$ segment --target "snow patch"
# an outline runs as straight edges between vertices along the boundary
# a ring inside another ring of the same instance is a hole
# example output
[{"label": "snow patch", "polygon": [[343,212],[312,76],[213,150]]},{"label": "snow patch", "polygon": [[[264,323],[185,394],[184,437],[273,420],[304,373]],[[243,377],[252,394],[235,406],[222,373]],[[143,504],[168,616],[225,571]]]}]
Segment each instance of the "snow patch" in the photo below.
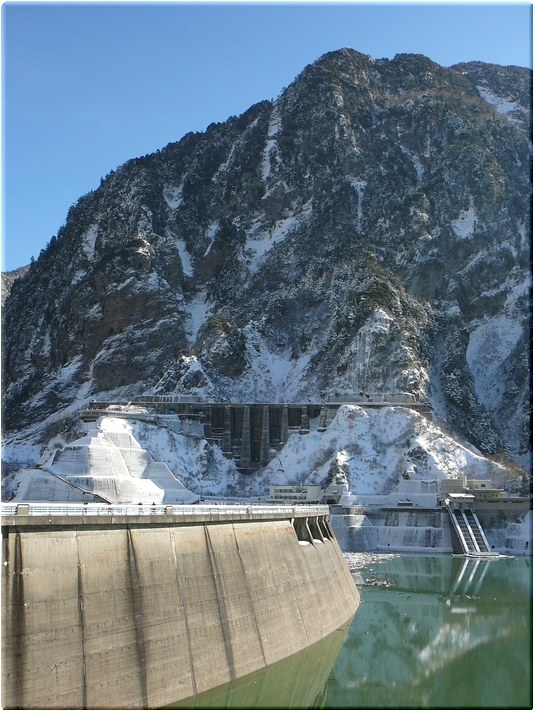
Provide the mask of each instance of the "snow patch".
[{"label": "snow patch", "polygon": [[86,270],[80,269],[82,270],[77,270],[73,276],[71,282],[73,285],[79,283],[87,274]]},{"label": "snow patch", "polygon": [[[227,171],[234,160],[235,153],[243,144],[243,136],[233,142],[229,153],[226,160],[219,166],[212,178],[213,183],[218,181],[221,175]],[[250,132],[258,123],[258,118],[255,118],[247,127],[244,133],[244,135]]]},{"label": "snow patch", "polygon": [[283,402],[293,398],[296,392],[302,385],[302,377],[310,361],[310,354],[305,354],[297,359],[291,359],[288,353],[273,353],[253,326],[250,324],[244,329],[247,340],[247,358],[250,367],[244,380],[242,387],[249,391],[256,389],[256,393],[263,394],[274,402]]},{"label": "snow patch", "polygon": [[485,87],[477,86],[477,90],[482,98],[489,103],[494,106],[497,112],[508,117],[510,121],[521,123],[510,115],[519,111],[525,114],[530,113],[527,109],[515,101],[508,100],[495,94],[489,89]]},{"label": "snow patch", "polygon": [[520,220],[517,224],[518,230],[520,237],[522,246],[523,245],[527,245],[528,243],[528,239],[531,243],[531,235],[527,234],[526,226],[526,222],[520,222]]},{"label": "snow patch", "polygon": [[473,197],[470,195],[470,204],[468,209],[460,212],[459,217],[451,222],[452,228],[459,239],[468,239],[472,237],[476,222],[476,214]]},{"label": "snow patch", "polygon": [[274,150],[277,142],[275,138],[279,131],[281,126],[281,121],[277,105],[274,105],[268,129],[268,139],[263,154],[261,168],[262,179],[266,181],[270,174],[271,170],[271,162],[270,158],[272,150]]},{"label": "snow patch", "polygon": [[176,237],[174,241],[180,257],[184,274],[186,276],[192,277],[194,274],[193,268],[190,255],[187,249],[185,241]]},{"label": "snow patch", "polygon": [[207,257],[213,245],[219,224],[219,222],[217,221],[211,223],[207,229],[205,233],[205,238],[209,239],[210,241],[207,247],[203,256]]},{"label": "snow patch", "polygon": [[361,390],[366,391],[372,389],[373,377],[370,377],[370,367],[374,360],[374,356],[377,344],[377,336],[387,338],[394,320],[385,311],[379,308],[369,318],[359,331],[352,349],[354,354],[352,358],[351,369],[353,386],[355,393]]},{"label": "snow patch", "polygon": [[423,154],[425,158],[429,159],[431,154],[431,143],[430,136],[431,135],[427,134],[425,145],[424,153]]},{"label": "snow patch", "polygon": [[303,210],[300,215],[287,218],[276,222],[272,229],[268,230],[262,230],[258,232],[252,231],[248,233],[244,251],[250,272],[254,274],[258,271],[263,258],[275,245],[284,240],[293,229],[298,226],[303,218],[306,217],[307,210]]},{"label": "snow patch", "polygon": [[176,210],[182,204],[183,200],[182,194],[183,186],[183,181],[179,186],[165,185],[163,189],[163,195],[166,202],[169,208]]},{"label": "snow patch", "polygon": [[338,108],[342,108],[344,105],[344,98],[340,90],[335,90],[334,93],[334,97],[336,104]]},{"label": "snow patch", "polygon": [[501,374],[502,365],[514,349],[523,332],[522,326],[520,322],[505,314],[501,314],[494,317],[488,318],[471,332],[466,356],[467,362],[474,377],[476,393],[483,404],[490,409],[498,406],[504,393],[506,385]]},{"label": "snow patch", "polygon": [[213,304],[209,302],[205,291],[204,291],[193,296],[193,298],[189,301],[187,306],[190,312],[190,318],[187,322],[186,327],[186,332],[192,344],[196,339],[200,328],[206,321],[212,312],[213,308]]},{"label": "snow patch", "polygon": [[518,300],[520,298],[531,290],[533,286],[533,280],[531,275],[527,275],[523,280],[512,287],[503,307],[507,310],[512,309]]},{"label": "snow patch", "polygon": [[414,167],[416,173],[417,181],[417,185],[420,185],[422,181],[424,170],[424,166],[423,166],[417,153],[412,152],[405,147],[401,146],[400,147],[403,153],[408,156],[412,163]]},{"label": "snow patch", "polygon": [[94,224],[85,233],[82,238],[82,248],[88,260],[90,261],[94,258],[95,246],[98,235],[98,224]]},{"label": "snow patch", "polygon": [[81,366],[83,362],[83,356],[78,356],[73,359],[67,364],[59,369],[60,376],[62,380],[70,380],[77,373]]},{"label": "snow patch", "polygon": [[349,180],[354,189],[356,190],[358,198],[358,207],[357,212],[359,227],[362,217],[362,203],[365,189],[367,185],[367,181],[357,180],[351,177]]},{"label": "snow patch", "polygon": [[27,467],[38,462],[41,454],[41,447],[29,441],[20,441],[18,437],[2,442],[2,461],[7,464]]}]

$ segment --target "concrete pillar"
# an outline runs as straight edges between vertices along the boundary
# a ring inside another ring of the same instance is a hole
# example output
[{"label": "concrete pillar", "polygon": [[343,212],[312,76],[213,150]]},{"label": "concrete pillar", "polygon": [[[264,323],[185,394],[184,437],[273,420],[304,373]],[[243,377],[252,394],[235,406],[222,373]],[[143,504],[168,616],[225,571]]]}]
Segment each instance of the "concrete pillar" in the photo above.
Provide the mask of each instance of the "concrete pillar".
[{"label": "concrete pillar", "polygon": [[288,405],[286,404],[282,407],[281,430],[281,434],[280,439],[281,443],[285,444],[288,440]]},{"label": "concrete pillar", "polygon": [[267,465],[269,461],[269,451],[270,447],[269,436],[269,406],[263,406],[262,425],[261,447],[260,452],[260,465],[263,466]]},{"label": "concrete pillar", "polygon": [[250,410],[249,405],[243,405],[243,420],[241,446],[240,468],[249,468],[251,464],[251,445],[250,422]]},{"label": "concrete pillar", "polygon": [[307,406],[303,406],[302,408],[301,423],[300,434],[304,434],[309,433],[310,429],[308,414],[308,410]]},{"label": "concrete pillar", "polygon": [[210,405],[205,405],[205,417],[204,430],[205,438],[212,440],[212,414]]},{"label": "concrete pillar", "polygon": [[224,405],[224,421],[222,443],[222,449],[223,453],[226,457],[231,458],[232,456],[231,431],[231,409],[229,405]]},{"label": "concrete pillar", "polygon": [[319,419],[318,432],[323,432],[326,430],[327,424],[327,415],[326,408],[325,404],[322,404]]},{"label": "concrete pillar", "polygon": [[328,406],[327,410],[327,414],[326,425],[328,427],[332,421],[333,421],[337,414],[339,408],[339,404],[335,406]]}]

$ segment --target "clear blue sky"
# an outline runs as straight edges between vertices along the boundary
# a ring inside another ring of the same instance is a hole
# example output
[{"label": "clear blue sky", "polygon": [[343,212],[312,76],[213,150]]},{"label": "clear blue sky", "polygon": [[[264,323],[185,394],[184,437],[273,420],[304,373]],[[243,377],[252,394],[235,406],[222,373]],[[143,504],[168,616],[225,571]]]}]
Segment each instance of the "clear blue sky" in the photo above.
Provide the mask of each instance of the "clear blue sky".
[{"label": "clear blue sky", "polygon": [[91,4],[7,2],[2,5],[2,109],[3,123],[2,270],[10,270],[30,262],[64,223],[68,208],[82,195],[99,186],[100,178],[128,159],[152,152],[192,131],[203,131],[212,121],[223,121],[261,100],[276,98],[304,67],[328,51],[348,46],[377,58],[391,58],[397,53],[421,53],[444,66],[471,59],[506,65],[532,66],[531,3],[415,3],[411,4],[363,3],[173,3]]}]

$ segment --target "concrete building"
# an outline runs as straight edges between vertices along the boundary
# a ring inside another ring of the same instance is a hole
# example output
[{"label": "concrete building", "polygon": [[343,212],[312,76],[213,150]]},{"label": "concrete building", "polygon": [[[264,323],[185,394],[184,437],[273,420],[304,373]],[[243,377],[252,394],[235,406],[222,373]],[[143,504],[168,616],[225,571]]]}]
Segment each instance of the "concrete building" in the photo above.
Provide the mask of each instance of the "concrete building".
[{"label": "concrete building", "polygon": [[532,500],[528,497],[510,497],[502,490],[492,488],[490,480],[471,479],[464,477],[432,480],[400,480],[397,488],[386,495],[357,495],[346,492],[340,499],[338,505],[331,508],[331,523],[341,546],[344,551],[393,551],[447,553],[464,553],[472,556],[502,553],[520,555],[531,554],[533,549],[532,522]]}]

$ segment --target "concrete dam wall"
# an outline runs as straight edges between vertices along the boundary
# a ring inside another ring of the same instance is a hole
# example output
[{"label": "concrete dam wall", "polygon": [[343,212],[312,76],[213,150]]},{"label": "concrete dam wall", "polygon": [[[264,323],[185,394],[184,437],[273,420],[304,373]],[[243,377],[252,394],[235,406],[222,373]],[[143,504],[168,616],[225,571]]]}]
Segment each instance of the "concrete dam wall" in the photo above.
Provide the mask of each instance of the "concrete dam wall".
[{"label": "concrete dam wall", "polygon": [[175,395],[140,396],[135,399],[135,405],[146,407],[151,413],[136,413],[134,408],[106,402],[93,402],[80,412],[81,419],[92,422],[102,416],[127,417],[153,423],[181,433],[203,437],[220,448],[226,457],[234,460],[241,471],[246,472],[266,466],[273,456],[273,451],[280,451],[292,433],[306,434],[312,430],[325,431],[335,417],[342,404],[352,404],[367,408],[380,408],[388,406],[402,406],[411,408],[425,415],[430,415],[429,404],[415,401],[409,394],[368,395],[361,397],[343,396],[337,402],[315,403],[270,403],[208,403],[187,400]]},{"label": "concrete dam wall", "polygon": [[307,648],[349,622],[358,605],[359,595],[328,522],[327,507],[263,507],[209,508],[209,513],[190,508],[172,507],[164,514],[143,516],[88,514],[3,516],[2,619],[2,704],[3,708],[51,709],[126,709],[163,707],[250,674]]}]

